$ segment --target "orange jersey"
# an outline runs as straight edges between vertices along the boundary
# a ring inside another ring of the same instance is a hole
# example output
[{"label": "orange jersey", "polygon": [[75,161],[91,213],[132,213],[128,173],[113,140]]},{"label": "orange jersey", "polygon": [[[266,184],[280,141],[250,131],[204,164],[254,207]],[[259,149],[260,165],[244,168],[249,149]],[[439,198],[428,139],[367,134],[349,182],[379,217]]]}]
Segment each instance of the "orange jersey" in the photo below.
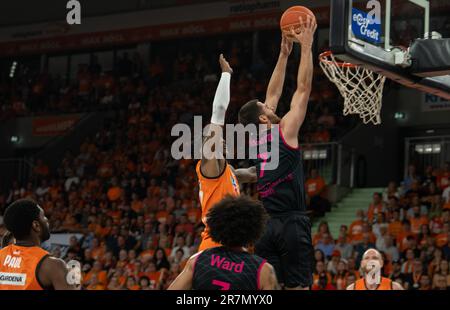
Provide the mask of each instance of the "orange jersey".
[{"label": "orange jersey", "polygon": [[[210,208],[220,201],[227,195],[237,196],[240,194],[239,185],[236,177],[228,164],[226,166],[222,174],[216,178],[208,178],[202,175],[200,170],[201,160],[197,164],[196,169],[199,185],[199,196],[202,212],[202,222],[206,225],[206,216]],[[221,245],[212,241],[208,233],[208,227],[206,227],[202,234],[202,242],[198,251]]]},{"label": "orange jersey", "polygon": [[[381,277],[381,281],[376,290],[393,290],[392,284],[392,280],[389,279],[384,277]],[[354,289],[355,290],[368,290],[365,283],[365,279],[363,277],[355,282]]]},{"label": "orange jersey", "polygon": [[41,290],[43,289],[37,278],[37,269],[40,264],[49,254],[48,252],[39,247],[25,247],[14,245],[10,245],[0,250],[0,290]]}]

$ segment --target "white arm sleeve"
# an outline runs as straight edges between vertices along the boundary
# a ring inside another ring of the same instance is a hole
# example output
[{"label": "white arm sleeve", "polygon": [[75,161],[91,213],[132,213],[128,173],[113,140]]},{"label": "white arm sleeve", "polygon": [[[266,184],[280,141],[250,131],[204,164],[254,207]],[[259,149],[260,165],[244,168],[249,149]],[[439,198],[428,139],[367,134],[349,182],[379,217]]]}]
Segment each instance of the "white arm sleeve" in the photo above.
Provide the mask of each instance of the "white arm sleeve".
[{"label": "white arm sleeve", "polygon": [[223,72],[216,91],[213,103],[213,108],[212,112],[211,123],[214,124],[223,126],[225,121],[225,117],[226,111],[228,107],[230,99],[230,88],[231,74],[227,72]]}]

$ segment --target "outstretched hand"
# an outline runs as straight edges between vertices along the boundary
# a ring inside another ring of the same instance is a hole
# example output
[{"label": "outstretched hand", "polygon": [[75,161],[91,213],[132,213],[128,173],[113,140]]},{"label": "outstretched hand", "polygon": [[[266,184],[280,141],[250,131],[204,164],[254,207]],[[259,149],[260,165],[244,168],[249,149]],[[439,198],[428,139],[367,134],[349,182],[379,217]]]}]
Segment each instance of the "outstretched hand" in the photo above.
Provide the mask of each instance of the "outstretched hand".
[{"label": "outstretched hand", "polygon": [[293,44],[292,40],[289,39],[286,34],[283,34],[282,37],[281,45],[280,50],[280,54],[285,55],[283,56],[288,56],[290,55],[292,50]]},{"label": "outstretched hand", "polygon": [[231,74],[233,73],[233,70],[228,62],[223,55],[224,54],[220,54],[219,61],[222,71],[223,72],[227,72]]},{"label": "outstretched hand", "polygon": [[307,23],[304,23],[303,18],[299,16],[299,21],[302,26],[302,27],[299,33],[296,33],[293,27],[291,27],[290,31],[292,36],[300,43],[302,47],[311,48],[314,40],[314,34],[317,28],[317,24],[315,20],[309,16],[308,15],[306,22]]}]

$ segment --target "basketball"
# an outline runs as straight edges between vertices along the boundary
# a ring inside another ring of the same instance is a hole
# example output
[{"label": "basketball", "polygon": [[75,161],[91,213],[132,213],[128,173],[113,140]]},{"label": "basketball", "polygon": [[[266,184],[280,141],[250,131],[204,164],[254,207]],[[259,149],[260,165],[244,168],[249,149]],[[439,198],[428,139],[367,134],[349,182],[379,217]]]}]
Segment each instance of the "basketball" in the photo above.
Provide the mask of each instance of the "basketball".
[{"label": "basketball", "polygon": [[290,32],[290,28],[294,26],[294,30],[298,33],[302,26],[299,21],[299,17],[303,17],[302,18],[305,24],[308,16],[316,20],[315,16],[313,12],[307,8],[303,6],[293,6],[286,10],[283,14],[280,21],[280,27],[283,32],[291,38]]}]

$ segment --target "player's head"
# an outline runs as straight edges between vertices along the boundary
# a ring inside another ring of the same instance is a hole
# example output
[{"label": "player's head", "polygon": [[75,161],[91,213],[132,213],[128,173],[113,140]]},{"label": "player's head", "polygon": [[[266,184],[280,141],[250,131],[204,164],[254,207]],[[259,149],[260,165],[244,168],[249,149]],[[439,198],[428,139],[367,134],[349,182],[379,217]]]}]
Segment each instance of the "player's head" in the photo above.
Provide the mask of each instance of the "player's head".
[{"label": "player's head", "polygon": [[245,247],[253,244],[262,236],[268,216],[261,202],[252,199],[246,196],[242,195],[238,197],[227,196],[211,208],[207,215],[207,223],[210,235],[213,240],[227,247]]},{"label": "player's head", "polygon": [[248,102],[244,105],[240,109],[238,117],[239,117],[239,122],[245,126],[249,124],[256,124],[254,125],[265,124],[269,125],[273,124],[277,124],[280,122],[280,118],[276,115],[274,111],[265,104],[256,99],[255,99]]},{"label": "player's head", "polygon": [[380,267],[383,267],[383,259],[381,253],[377,250],[372,248],[365,251],[362,257],[361,266],[361,267],[364,273],[368,272],[372,269],[367,264],[371,261],[378,261],[380,265]]},{"label": "player's head", "polygon": [[11,204],[6,210],[4,216],[4,222],[7,230],[11,232],[16,241],[29,240],[39,240],[40,242],[44,242],[50,238],[49,225],[48,219],[46,218],[43,210],[37,203],[32,200],[26,199],[20,199]]}]

